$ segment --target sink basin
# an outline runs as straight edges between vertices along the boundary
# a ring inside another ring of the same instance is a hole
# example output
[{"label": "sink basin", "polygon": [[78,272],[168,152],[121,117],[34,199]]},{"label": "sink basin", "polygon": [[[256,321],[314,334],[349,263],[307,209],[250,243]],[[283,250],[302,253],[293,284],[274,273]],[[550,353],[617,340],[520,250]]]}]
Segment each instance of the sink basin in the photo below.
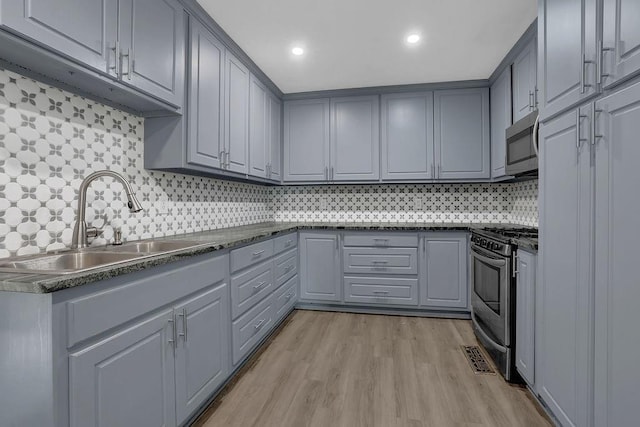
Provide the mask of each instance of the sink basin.
[{"label": "sink basin", "polygon": [[202,245],[200,242],[186,241],[147,241],[145,242],[137,242],[127,243],[120,246],[109,246],[100,249],[106,252],[121,253],[127,252],[128,253],[152,253],[169,252]]},{"label": "sink basin", "polygon": [[141,254],[129,253],[117,253],[102,251],[84,251],[80,252],[70,252],[51,255],[46,255],[28,259],[12,261],[0,263],[0,271],[5,272],[47,274],[68,274],[116,264],[133,260],[141,257]]}]

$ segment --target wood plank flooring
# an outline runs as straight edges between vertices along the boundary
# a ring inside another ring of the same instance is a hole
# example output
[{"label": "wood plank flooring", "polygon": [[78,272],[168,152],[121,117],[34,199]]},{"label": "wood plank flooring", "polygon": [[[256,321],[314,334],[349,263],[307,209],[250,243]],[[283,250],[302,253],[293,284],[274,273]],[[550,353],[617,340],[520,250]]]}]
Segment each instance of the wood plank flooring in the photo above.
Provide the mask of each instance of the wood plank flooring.
[{"label": "wood plank flooring", "polygon": [[549,420],[524,388],[510,385],[498,375],[477,375],[472,372],[460,346],[477,344],[469,321],[459,320],[305,311],[295,311],[279,332],[227,390],[207,410],[193,425],[200,427],[238,426],[283,427],[292,426],[346,427],[509,426],[551,426]]}]

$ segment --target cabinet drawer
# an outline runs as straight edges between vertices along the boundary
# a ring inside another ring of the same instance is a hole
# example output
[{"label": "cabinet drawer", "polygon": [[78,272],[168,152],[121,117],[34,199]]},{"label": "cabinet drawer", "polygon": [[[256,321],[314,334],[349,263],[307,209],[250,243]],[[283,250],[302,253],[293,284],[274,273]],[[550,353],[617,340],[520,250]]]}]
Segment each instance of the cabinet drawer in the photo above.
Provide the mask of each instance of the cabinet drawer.
[{"label": "cabinet drawer", "polygon": [[417,234],[365,233],[344,234],[344,246],[371,247],[401,247],[418,248],[418,236]]},{"label": "cabinet drawer", "polygon": [[[146,271],[144,278],[129,280],[121,286],[111,287],[105,281],[105,290],[70,300],[66,304],[68,335],[68,346],[70,347],[81,341],[125,323],[141,315],[173,302],[187,295],[227,279],[228,256],[218,256],[212,259],[210,255],[204,255],[200,260],[183,263],[180,267],[164,266],[158,267],[158,273],[150,275],[151,270]],[[120,277],[110,280],[117,281],[124,280]]]},{"label": "cabinet drawer", "polygon": [[261,242],[237,249],[231,251],[231,272],[233,273],[269,258],[273,255],[273,248],[274,250],[273,240],[269,240],[267,241]]},{"label": "cabinet drawer", "polygon": [[276,288],[282,285],[292,277],[297,274],[298,256],[297,248],[281,255],[274,260],[274,266],[275,286]]},{"label": "cabinet drawer", "polygon": [[389,248],[385,249],[375,248],[344,248],[344,273],[351,273],[399,274],[417,275],[417,249],[411,248]]},{"label": "cabinet drawer", "polygon": [[273,280],[273,271],[271,262],[265,262],[231,278],[232,317],[235,318],[242,314],[269,294],[274,289]]},{"label": "cabinet drawer", "polygon": [[275,311],[276,309],[275,319],[279,319],[289,312],[296,302],[298,297],[298,276],[295,276],[288,281],[283,287],[275,292]]},{"label": "cabinet drawer", "polygon": [[278,237],[274,239],[274,253],[277,254],[293,248],[297,246],[297,233],[291,233],[286,235]]},{"label": "cabinet drawer", "polygon": [[237,365],[251,350],[269,331],[272,327],[274,322],[274,308],[272,298],[270,296],[237,320],[233,322],[232,327],[233,355],[233,364]]},{"label": "cabinet drawer", "polygon": [[344,277],[345,302],[392,305],[418,305],[418,280],[415,278],[398,278],[348,277]]}]

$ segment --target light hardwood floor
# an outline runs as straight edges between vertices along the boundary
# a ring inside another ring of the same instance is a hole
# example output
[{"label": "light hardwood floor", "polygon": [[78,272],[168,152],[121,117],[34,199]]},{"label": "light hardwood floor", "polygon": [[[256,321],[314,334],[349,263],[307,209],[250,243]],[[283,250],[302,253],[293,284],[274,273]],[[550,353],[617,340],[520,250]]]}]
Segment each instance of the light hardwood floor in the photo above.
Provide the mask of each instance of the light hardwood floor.
[{"label": "light hardwood floor", "polygon": [[459,345],[477,345],[469,321],[458,320],[304,311],[295,311],[284,326],[227,390],[207,410],[194,425],[201,427],[237,426],[286,427],[317,426],[321,427],[480,426],[547,426],[552,425],[524,388],[510,385],[498,375],[476,375],[472,371]]}]

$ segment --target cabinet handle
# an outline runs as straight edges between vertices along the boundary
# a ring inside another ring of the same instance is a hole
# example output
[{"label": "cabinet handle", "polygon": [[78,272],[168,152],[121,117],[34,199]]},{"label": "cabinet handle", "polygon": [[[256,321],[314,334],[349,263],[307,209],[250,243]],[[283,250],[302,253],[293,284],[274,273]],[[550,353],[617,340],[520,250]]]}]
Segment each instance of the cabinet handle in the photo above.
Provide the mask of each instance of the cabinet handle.
[{"label": "cabinet handle", "polygon": [[372,263],[375,264],[388,264],[389,261],[385,260],[373,260]]},{"label": "cabinet handle", "polygon": [[512,260],[512,277],[515,278],[518,273],[517,268],[517,263],[518,257],[517,253],[518,252],[514,253]]},{"label": "cabinet handle", "polygon": [[265,323],[266,319],[263,319],[258,322],[258,323],[254,325],[254,330],[256,331],[260,329],[263,325]]},{"label": "cabinet handle", "polygon": [[287,300],[292,299],[290,298],[294,295],[291,293],[287,293],[289,294],[285,295],[285,299]]},{"label": "cabinet handle", "polygon": [[534,107],[534,95],[533,91],[529,91],[529,110],[532,111]]},{"label": "cabinet handle", "polygon": [[120,67],[119,69],[120,62],[119,53],[120,49],[120,45],[119,41],[116,41],[114,47],[110,49],[114,52],[114,63],[112,66],[108,66],[108,72],[113,71],[117,79],[118,77],[119,79]]},{"label": "cabinet handle", "polygon": [[329,176],[328,167],[325,166],[325,180],[329,180]]},{"label": "cabinet handle", "polygon": [[597,123],[596,116],[599,114],[604,112],[604,110],[595,108],[595,104],[593,104],[593,108],[592,129],[592,139],[591,144],[594,145],[596,144],[596,140],[604,138],[604,134],[599,134],[597,128]]},{"label": "cabinet handle", "polygon": [[293,242],[292,240],[289,240],[285,242],[285,247],[289,247]]},{"label": "cabinet handle", "polygon": [[596,61],[587,60],[586,58],[586,54],[583,54],[582,60],[583,59],[581,78],[581,93],[584,94],[586,90],[587,87],[593,87],[593,85],[589,84],[586,83],[586,70],[587,64],[594,64],[595,62]]},{"label": "cabinet handle", "polygon": [[181,335],[186,343],[187,340],[187,327],[188,329],[187,323],[188,321],[186,308],[183,308],[181,313],[177,315],[182,318],[182,320],[183,332],[178,334],[179,338]]},{"label": "cabinet handle", "polygon": [[255,290],[258,290],[264,286],[266,282],[264,281],[261,282],[257,285],[253,286],[254,291]]},{"label": "cabinet handle", "polygon": [[431,177],[434,178],[435,178],[435,168],[434,164],[431,164]]},{"label": "cabinet handle", "polygon": [[602,84],[604,78],[612,76],[610,75],[612,74],[604,73],[604,52],[614,52],[616,48],[608,47],[603,47],[603,40],[598,40],[597,63],[597,72],[598,84]]},{"label": "cabinet handle", "polygon": [[371,293],[376,294],[386,295],[390,292],[388,291],[374,291]]},{"label": "cabinet handle", "polygon": [[534,91],[534,109],[537,109],[539,104],[538,99],[538,94],[539,90],[536,84]]},{"label": "cabinet handle", "polygon": [[254,252],[252,253],[253,257],[255,257],[259,256],[265,252],[265,250],[259,250],[261,251]]},{"label": "cabinet handle", "polygon": [[440,178],[442,166],[439,163],[437,168],[438,172],[437,177]]},{"label": "cabinet handle", "polygon": [[225,167],[227,170],[230,166],[230,153],[229,151],[225,151],[226,160]]},{"label": "cabinet handle", "polygon": [[176,324],[175,313],[172,313],[172,317],[167,321],[171,324],[172,331],[171,329],[171,337],[173,338],[168,339],[168,342],[175,348],[173,349],[177,348],[177,335]]},{"label": "cabinet handle", "polygon": [[579,150],[582,142],[586,141],[588,139],[584,138],[581,138],[581,119],[587,118],[587,116],[585,115],[580,114],[580,109],[577,110],[576,119],[576,147],[579,152]]},{"label": "cabinet handle", "polygon": [[[388,246],[389,239],[385,238],[376,238],[372,239],[374,240],[376,246]],[[383,242],[379,244],[378,242]]]},{"label": "cabinet handle", "polygon": [[286,273],[290,272],[293,268],[293,267],[291,264],[289,267],[288,265],[285,269],[285,273]]},{"label": "cabinet handle", "polygon": [[126,54],[120,53],[120,61],[122,62],[123,58],[127,57],[127,71],[126,73],[121,71],[121,77],[125,76],[126,75],[128,80],[131,80],[131,71],[132,73],[131,66],[132,62],[131,61],[131,51],[132,50],[128,49]]}]

